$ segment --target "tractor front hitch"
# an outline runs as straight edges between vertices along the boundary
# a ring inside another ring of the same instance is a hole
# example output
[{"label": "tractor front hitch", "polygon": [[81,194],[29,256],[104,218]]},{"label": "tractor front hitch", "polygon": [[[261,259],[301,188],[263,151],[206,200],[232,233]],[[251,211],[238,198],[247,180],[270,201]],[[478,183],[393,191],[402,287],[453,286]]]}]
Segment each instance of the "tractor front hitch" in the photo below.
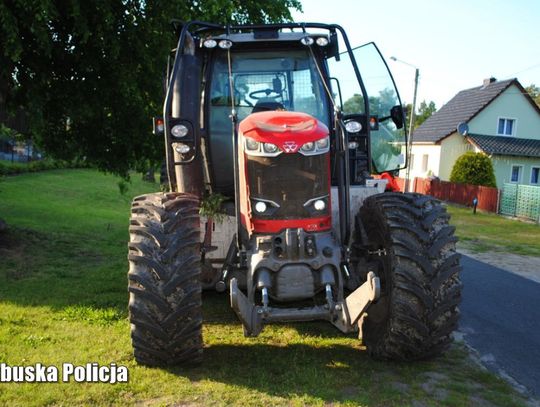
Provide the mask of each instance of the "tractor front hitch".
[{"label": "tractor front hitch", "polygon": [[303,308],[275,308],[257,305],[250,301],[238,287],[236,277],[230,280],[230,296],[231,306],[244,326],[244,332],[246,336],[258,336],[262,330],[265,323],[280,322],[323,320],[329,321],[341,331],[345,333],[356,331],[359,318],[365,313],[371,303],[380,296],[380,282],[373,272],[369,272],[367,280],[342,302],[329,302],[329,304]]}]

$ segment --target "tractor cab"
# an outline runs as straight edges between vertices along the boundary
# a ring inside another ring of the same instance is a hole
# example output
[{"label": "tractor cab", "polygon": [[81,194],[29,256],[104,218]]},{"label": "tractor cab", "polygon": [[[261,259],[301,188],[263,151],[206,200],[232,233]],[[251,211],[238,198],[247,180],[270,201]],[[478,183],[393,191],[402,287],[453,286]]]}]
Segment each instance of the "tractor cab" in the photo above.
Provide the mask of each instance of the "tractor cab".
[{"label": "tractor cab", "polygon": [[[169,69],[169,83],[173,80],[173,87],[169,90],[165,107],[169,116],[180,116],[191,123],[197,122],[201,126],[193,126],[194,139],[204,140],[210,168],[206,169],[206,184],[211,190],[229,196],[233,196],[234,183],[231,171],[233,160],[231,136],[234,121],[236,125],[252,113],[281,110],[299,112],[309,114],[328,127],[334,154],[338,150],[336,140],[340,134],[346,139],[350,185],[362,185],[374,173],[394,172],[405,167],[407,142],[401,102],[392,77],[377,47],[372,43],[352,49],[341,27],[333,25],[313,24],[294,24],[228,29],[204,25],[200,26],[195,23],[196,30],[182,29],[180,49]],[[167,147],[173,162],[182,163],[191,160],[191,153],[178,153],[171,145],[176,141],[173,136]],[[339,182],[338,158],[332,154],[332,185],[337,186]],[[168,169],[172,173],[173,185],[185,177],[176,174],[179,165],[173,165],[171,158]],[[198,106],[186,113],[185,104]],[[193,145],[191,152],[201,146]]]}]

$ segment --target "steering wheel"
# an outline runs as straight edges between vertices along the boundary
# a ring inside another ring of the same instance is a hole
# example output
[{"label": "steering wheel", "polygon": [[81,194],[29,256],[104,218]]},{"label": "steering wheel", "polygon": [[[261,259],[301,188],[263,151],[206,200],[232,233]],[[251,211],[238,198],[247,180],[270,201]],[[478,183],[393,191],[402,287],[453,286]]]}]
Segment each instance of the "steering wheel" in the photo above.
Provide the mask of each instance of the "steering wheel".
[{"label": "steering wheel", "polygon": [[281,93],[271,89],[262,89],[264,90],[259,90],[249,93],[249,97],[257,100],[263,98],[270,98],[274,99],[282,96],[282,94]]},{"label": "steering wheel", "polygon": [[[238,97],[234,99],[236,100],[237,106],[242,107],[240,106],[254,107],[254,105],[248,100],[244,97],[243,99],[239,97]],[[242,103],[242,102],[246,104],[244,106]]]}]

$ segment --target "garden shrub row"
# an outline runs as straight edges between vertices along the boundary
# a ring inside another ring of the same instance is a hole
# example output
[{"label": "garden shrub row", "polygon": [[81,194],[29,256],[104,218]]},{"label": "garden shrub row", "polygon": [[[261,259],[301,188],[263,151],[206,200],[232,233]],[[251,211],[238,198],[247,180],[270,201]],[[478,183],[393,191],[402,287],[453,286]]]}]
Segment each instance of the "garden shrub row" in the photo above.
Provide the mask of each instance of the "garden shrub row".
[{"label": "garden shrub row", "polygon": [[81,160],[68,161],[60,160],[56,160],[44,159],[46,160],[33,161],[26,163],[14,163],[7,161],[0,161],[0,176],[5,175],[15,175],[24,173],[58,169],[77,168],[84,168],[89,167],[87,163]]}]

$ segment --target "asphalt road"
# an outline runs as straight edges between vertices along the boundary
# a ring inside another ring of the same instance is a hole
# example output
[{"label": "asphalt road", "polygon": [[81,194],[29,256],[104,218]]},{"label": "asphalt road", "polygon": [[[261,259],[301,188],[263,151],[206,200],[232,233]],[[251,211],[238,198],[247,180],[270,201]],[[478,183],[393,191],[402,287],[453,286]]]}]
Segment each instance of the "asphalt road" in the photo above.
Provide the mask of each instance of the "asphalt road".
[{"label": "asphalt road", "polygon": [[463,255],[462,260],[463,269],[462,280],[464,285],[461,309],[460,331],[465,334],[465,341],[476,350],[487,367],[499,373],[506,374],[525,387],[536,397],[540,397],[540,283],[535,282]]}]

